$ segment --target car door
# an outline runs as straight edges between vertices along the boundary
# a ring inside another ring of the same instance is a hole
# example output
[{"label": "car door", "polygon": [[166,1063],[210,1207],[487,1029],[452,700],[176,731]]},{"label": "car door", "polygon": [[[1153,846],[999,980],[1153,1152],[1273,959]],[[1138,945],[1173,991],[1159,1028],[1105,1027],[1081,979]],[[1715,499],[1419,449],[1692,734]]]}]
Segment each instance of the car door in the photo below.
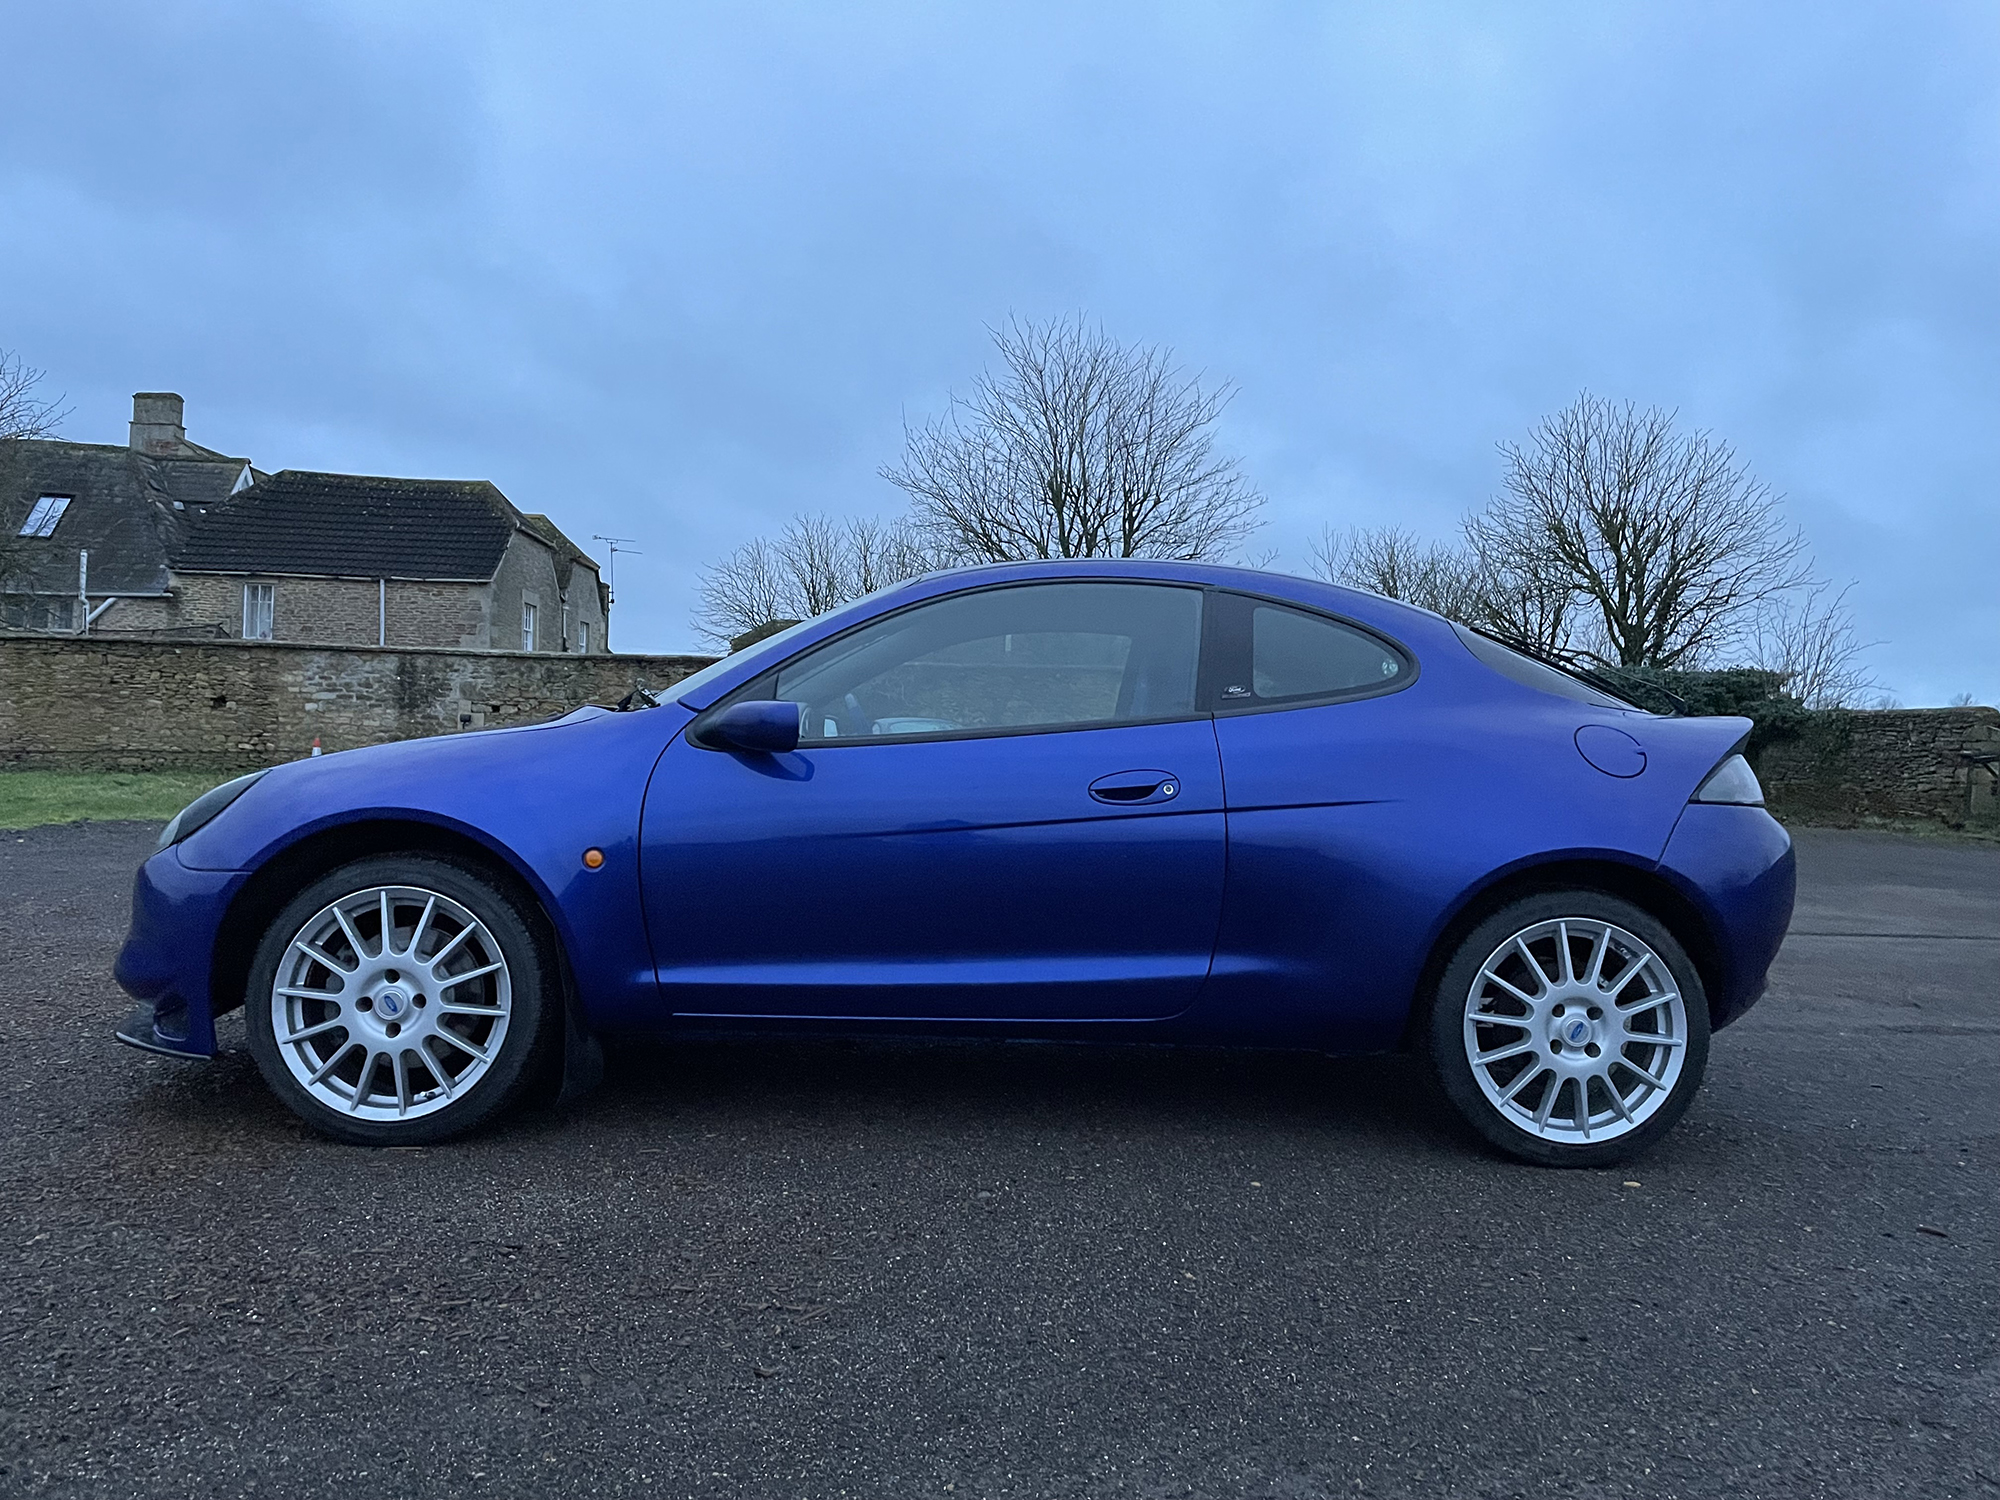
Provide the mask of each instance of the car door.
[{"label": "car door", "polygon": [[686,1016],[1070,1021],[1147,1019],[1174,1015],[1194,1001],[1212,958],[1224,873],[1223,789],[1212,719],[1195,703],[1203,592],[1165,584],[1079,580],[999,586],[926,601],[814,646],[720,703],[772,698],[799,703],[803,730],[798,750],[774,755],[703,748],[698,718],[661,758],[647,795],[642,826],[642,885],[660,985],[676,1013]]},{"label": "car door", "polygon": [[1225,913],[1205,1009],[1228,1026],[1290,1039],[1314,1039],[1341,1051],[1394,1045],[1424,944],[1408,925],[1425,867],[1447,857],[1468,831],[1438,823],[1436,732],[1410,687],[1418,665],[1407,651],[1365,627],[1287,602],[1219,591],[1209,600],[1213,703],[1227,782],[1230,853]]}]

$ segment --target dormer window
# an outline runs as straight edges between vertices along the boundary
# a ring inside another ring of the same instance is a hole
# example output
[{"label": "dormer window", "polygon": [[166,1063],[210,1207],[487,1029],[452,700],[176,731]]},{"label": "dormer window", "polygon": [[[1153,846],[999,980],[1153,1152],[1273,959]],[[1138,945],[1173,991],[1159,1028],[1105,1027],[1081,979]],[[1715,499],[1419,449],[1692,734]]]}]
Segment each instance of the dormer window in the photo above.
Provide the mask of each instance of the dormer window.
[{"label": "dormer window", "polygon": [[23,537],[47,538],[52,535],[71,501],[71,496],[45,495],[39,498],[20,528],[18,534]]}]

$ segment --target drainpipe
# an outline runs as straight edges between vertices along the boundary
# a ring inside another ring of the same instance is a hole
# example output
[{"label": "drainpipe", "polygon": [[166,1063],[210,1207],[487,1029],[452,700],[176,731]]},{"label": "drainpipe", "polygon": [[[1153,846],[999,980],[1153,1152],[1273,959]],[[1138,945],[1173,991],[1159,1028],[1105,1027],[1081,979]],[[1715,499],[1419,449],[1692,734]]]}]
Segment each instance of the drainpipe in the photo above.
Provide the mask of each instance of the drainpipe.
[{"label": "drainpipe", "polygon": [[378,579],[378,647],[386,646],[386,579]]},{"label": "drainpipe", "polygon": [[92,623],[117,602],[117,595],[110,596],[93,610],[90,606],[87,590],[88,572],[88,549],[79,549],[79,575],[78,598],[82,611],[82,619],[77,628],[77,634],[87,634]]}]

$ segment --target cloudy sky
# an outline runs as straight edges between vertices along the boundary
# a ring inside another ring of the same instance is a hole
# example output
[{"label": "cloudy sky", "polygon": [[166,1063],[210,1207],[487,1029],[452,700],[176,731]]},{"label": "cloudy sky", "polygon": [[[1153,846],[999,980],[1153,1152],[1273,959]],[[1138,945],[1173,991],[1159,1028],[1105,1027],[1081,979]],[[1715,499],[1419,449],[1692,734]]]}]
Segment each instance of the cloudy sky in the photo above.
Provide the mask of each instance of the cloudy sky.
[{"label": "cloudy sky", "polygon": [[1224,436],[1270,501],[1260,546],[1295,567],[1322,524],[1395,522],[1441,537],[1499,484],[1495,447],[1584,390],[1665,407],[1731,441],[1805,529],[1823,575],[1848,581],[1877,676],[1907,704],[2000,694],[2000,13],[1992,4],[1108,5],[623,4],[65,4],[8,8],[0,128],[0,338],[73,406],[66,436],[122,442],[132,390],[180,390],[195,440],[277,467],[487,478],[577,536],[629,535],[645,555],[621,561],[614,641],[628,650],[685,647],[699,565],[799,510],[890,514],[901,498],[876,473],[900,453],[903,417],[932,414],[986,362],[988,324],[1080,311],[1240,388]]}]

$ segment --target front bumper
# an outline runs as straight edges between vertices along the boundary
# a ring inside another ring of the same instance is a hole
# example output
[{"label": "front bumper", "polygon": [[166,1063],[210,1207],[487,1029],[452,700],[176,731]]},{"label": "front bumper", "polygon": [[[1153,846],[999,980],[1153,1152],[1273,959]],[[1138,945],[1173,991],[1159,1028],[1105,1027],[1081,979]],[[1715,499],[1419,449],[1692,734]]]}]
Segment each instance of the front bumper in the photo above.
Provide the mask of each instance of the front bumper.
[{"label": "front bumper", "polygon": [[1711,1025],[1718,1030],[1742,1016],[1765,992],[1768,971],[1783,942],[1793,912],[1796,884],[1795,856],[1788,832],[1761,807],[1691,804],[1684,811],[1664,852],[1661,868],[1700,909],[1714,941],[1717,983],[1710,997]]},{"label": "front bumper", "polygon": [[114,965],[114,979],[140,1004],[117,1029],[118,1039],[147,1051],[185,1057],[212,1057],[216,1050],[211,973],[217,934],[230,901],[246,877],[245,872],[193,870],[181,863],[178,844],[150,857],[135,876],[131,927]]},{"label": "front bumper", "polygon": [[114,1033],[116,1039],[137,1049],[161,1055],[182,1058],[203,1058],[213,1055],[191,1048],[185,1036],[175,1033],[186,1029],[186,1008],[172,1008],[163,1016],[153,1002],[142,1002],[132,1009]]}]

